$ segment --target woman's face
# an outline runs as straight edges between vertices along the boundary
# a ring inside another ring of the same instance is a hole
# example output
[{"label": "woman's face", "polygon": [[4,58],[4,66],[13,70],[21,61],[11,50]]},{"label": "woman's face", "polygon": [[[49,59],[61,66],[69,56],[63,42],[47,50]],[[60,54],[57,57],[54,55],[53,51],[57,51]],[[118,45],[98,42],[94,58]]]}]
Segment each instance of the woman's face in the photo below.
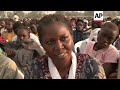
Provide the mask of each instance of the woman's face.
[{"label": "woman's face", "polygon": [[110,43],[111,45],[116,38],[117,34],[117,33],[103,30],[101,30],[98,34],[97,40],[98,46],[98,47],[102,49],[102,48],[106,48],[109,47]]},{"label": "woman's face", "polygon": [[77,21],[76,27],[78,31],[82,31],[83,29],[83,24],[80,20],[78,23]]},{"label": "woman's face", "polygon": [[55,23],[53,24],[52,24],[46,27],[42,32],[43,36],[42,37],[42,42],[41,42],[43,47],[45,50],[47,55],[53,60],[65,60],[70,58],[71,56],[73,41],[72,37],[68,29],[62,24]]},{"label": "woman's face", "polygon": [[17,39],[21,41],[25,40],[26,39],[30,38],[30,34],[25,30],[23,29],[19,30],[18,29],[17,35]]}]

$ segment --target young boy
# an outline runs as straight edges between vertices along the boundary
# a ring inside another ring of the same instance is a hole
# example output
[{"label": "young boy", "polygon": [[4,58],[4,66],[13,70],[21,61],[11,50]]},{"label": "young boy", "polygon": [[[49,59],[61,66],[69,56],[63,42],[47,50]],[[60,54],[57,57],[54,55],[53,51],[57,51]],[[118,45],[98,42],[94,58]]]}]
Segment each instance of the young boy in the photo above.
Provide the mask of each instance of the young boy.
[{"label": "young boy", "polygon": [[85,52],[87,54],[95,58],[100,61],[103,65],[106,75],[107,78],[109,78],[110,74],[116,71],[117,66],[117,62],[119,55],[118,51],[117,50],[112,44],[116,38],[118,36],[119,32],[118,28],[116,24],[111,22],[106,22],[108,23],[105,23],[102,27],[100,32],[98,33],[97,42],[90,41],[87,46]]}]

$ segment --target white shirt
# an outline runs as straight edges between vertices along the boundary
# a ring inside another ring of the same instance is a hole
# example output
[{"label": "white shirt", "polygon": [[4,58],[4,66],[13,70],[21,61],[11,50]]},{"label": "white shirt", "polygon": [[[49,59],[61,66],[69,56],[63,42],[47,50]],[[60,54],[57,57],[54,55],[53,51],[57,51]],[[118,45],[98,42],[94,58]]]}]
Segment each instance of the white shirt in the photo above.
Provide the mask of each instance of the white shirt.
[{"label": "white shirt", "polygon": [[19,21],[19,17],[16,15],[14,15],[13,20],[18,21]]},{"label": "white shirt", "polygon": [[[61,77],[57,69],[50,58],[49,56],[48,61],[48,66],[52,79],[61,79]],[[77,60],[76,56],[74,52],[72,52],[72,63],[70,68],[69,73],[68,79],[75,79],[76,70],[77,66]]]}]

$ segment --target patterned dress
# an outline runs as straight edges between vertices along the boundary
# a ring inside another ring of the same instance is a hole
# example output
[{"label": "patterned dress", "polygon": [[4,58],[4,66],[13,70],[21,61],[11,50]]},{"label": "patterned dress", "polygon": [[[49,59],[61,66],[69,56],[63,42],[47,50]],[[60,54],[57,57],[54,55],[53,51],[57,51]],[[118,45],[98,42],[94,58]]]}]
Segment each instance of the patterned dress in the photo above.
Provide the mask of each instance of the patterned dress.
[{"label": "patterned dress", "polygon": [[[77,66],[75,79],[106,79],[105,73],[103,68],[101,64],[100,65],[99,61],[96,60],[88,55],[84,54],[77,53],[76,55],[77,59]],[[37,58],[34,60],[33,61],[31,65],[31,73],[29,77],[26,77],[26,75],[25,75],[25,79],[52,79],[52,78],[50,74],[50,72],[48,66],[48,57],[49,56],[45,55],[44,56]],[[68,72],[65,77],[64,79],[68,79],[68,76],[69,72]]]}]

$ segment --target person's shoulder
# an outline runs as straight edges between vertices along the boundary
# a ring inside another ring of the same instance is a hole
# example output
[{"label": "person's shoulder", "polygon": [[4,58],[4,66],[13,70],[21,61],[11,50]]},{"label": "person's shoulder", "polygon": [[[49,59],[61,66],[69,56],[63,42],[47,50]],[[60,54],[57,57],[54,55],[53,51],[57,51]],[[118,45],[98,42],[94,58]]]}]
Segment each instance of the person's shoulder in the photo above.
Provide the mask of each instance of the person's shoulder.
[{"label": "person's shoulder", "polygon": [[109,48],[106,50],[110,51],[114,51],[112,50],[117,51],[118,51],[116,47],[115,46],[111,44],[110,46],[109,44]]},{"label": "person's shoulder", "polygon": [[0,54],[0,63],[1,61],[0,65],[3,64],[1,65],[5,64],[3,65],[8,66],[16,67],[16,66],[15,62],[6,56],[2,54]]},{"label": "person's shoulder", "polygon": [[93,29],[93,31],[98,31],[102,29],[100,28],[97,28]]},{"label": "person's shoulder", "polygon": [[88,48],[93,46],[95,43],[95,42],[90,40],[86,40],[87,44],[87,46]]},{"label": "person's shoulder", "polygon": [[34,37],[32,36],[36,37],[37,36],[32,33],[30,33],[30,36]]},{"label": "person's shoulder", "polygon": [[10,62],[11,61],[10,58],[9,58],[1,53],[0,54],[0,62],[2,63],[6,62]]},{"label": "person's shoulder", "polygon": [[89,39],[88,43],[95,44],[95,42],[90,40]]},{"label": "person's shoulder", "polygon": [[0,54],[0,71],[1,73],[0,78],[7,79],[13,79],[14,78],[16,73],[17,67],[16,63],[12,60],[4,55]]},{"label": "person's shoulder", "polygon": [[37,36],[35,34],[31,33],[30,32],[30,37],[34,40],[39,40]]}]

